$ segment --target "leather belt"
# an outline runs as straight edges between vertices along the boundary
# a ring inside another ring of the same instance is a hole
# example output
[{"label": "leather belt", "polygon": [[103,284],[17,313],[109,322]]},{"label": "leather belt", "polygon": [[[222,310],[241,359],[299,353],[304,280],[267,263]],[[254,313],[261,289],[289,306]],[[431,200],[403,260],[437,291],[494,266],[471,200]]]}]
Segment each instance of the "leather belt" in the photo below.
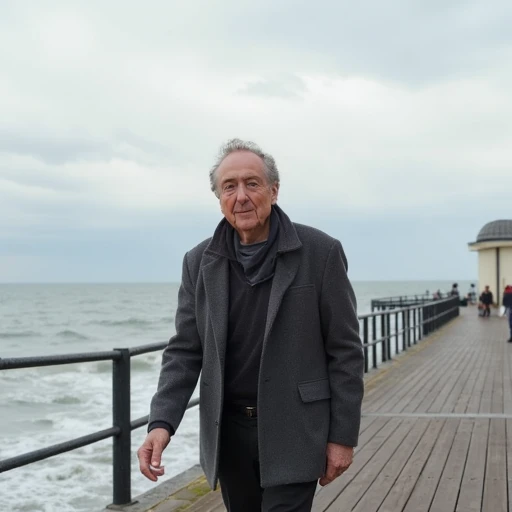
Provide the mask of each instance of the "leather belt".
[{"label": "leather belt", "polygon": [[227,406],[228,410],[239,413],[246,417],[251,418],[257,418],[257,407],[253,406],[246,406],[235,404],[230,404]]}]

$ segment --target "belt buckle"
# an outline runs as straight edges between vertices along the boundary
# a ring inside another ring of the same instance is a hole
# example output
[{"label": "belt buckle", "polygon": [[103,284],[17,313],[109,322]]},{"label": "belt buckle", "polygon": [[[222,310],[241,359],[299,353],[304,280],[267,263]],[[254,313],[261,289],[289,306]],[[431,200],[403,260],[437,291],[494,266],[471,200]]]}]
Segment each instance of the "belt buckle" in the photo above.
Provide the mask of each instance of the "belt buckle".
[{"label": "belt buckle", "polygon": [[256,407],[245,407],[244,410],[246,416],[250,418],[253,418],[257,416],[257,414]]}]

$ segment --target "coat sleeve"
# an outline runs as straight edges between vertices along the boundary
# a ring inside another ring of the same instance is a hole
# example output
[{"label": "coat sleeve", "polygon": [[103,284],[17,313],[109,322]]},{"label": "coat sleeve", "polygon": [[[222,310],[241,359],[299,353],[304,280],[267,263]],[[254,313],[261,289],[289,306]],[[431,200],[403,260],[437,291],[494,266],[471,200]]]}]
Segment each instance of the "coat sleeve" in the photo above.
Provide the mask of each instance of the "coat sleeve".
[{"label": "coat sleeve", "polygon": [[320,309],[323,335],[327,359],[331,394],[331,409],[329,442],[350,446],[356,446],[358,441],[361,413],[361,405],[364,393],[364,356],[359,331],[359,323],[356,311],[356,298],[347,275],[347,261],[340,242],[336,240],[331,247],[324,272],[320,300]]},{"label": "coat sleeve", "polygon": [[195,310],[195,287],[190,275],[186,254],[183,261],[182,280],[178,295],[178,304],[175,323],[176,327],[176,333],[170,340],[163,353],[160,375],[157,390],[151,402],[149,422],[166,422],[176,432],[198,380],[202,365],[202,347],[197,328]]}]

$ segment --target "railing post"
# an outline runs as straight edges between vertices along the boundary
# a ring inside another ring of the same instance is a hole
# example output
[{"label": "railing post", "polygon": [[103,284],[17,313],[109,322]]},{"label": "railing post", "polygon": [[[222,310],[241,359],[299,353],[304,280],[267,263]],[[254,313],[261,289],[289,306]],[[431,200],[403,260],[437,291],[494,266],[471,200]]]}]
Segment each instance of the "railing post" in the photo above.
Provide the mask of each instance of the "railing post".
[{"label": "railing post", "polygon": [[372,348],[373,368],[377,368],[378,367],[377,360],[377,347],[375,343],[377,336],[376,316],[372,316],[372,342],[373,340]]},{"label": "railing post", "polygon": [[395,314],[395,344],[396,354],[399,354],[400,351],[399,346],[399,314],[397,311]]},{"label": "railing post", "polygon": [[407,321],[407,317],[408,311],[404,310],[403,312],[402,310],[402,341],[403,349],[401,350],[406,351],[407,349],[407,326],[408,322]]},{"label": "railing post", "polygon": [[417,312],[418,316],[417,320],[418,326],[418,334],[417,341],[420,341],[423,337],[423,329],[424,323],[423,325],[424,315],[424,306],[422,306],[418,308]]},{"label": "railing post", "polygon": [[131,503],[131,418],[130,403],[131,399],[130,390],[130,349],[114,349],[119,351],[121,358],[113,360],[113,420],[114,426],[120,427],[120,433],[113,440],[113,505],[123,505]]},{"label": "railing post", "polygon": [[368,319],[366,316],[363,320],[363,332],[364,354],[364,373],[368,373],[369,369],[368,356],[368,346],[367,348],[368,340]]},{"label": "railing post", "polygon": [[380,337],[382,339],[381,344],[381,348],[382,362],[386,362],[387,360],[387,340],[385,330],[386,324],[385,320],[385,316],[383,313],[380,318],[381,322]]},{"label": "railing post", "polygon": [[391,346],[392,346],[391,339],[391,313],[386,314],[386,319],[387,343],[386,341],[388,352],[388,360],[392,360],[392,353]]}]

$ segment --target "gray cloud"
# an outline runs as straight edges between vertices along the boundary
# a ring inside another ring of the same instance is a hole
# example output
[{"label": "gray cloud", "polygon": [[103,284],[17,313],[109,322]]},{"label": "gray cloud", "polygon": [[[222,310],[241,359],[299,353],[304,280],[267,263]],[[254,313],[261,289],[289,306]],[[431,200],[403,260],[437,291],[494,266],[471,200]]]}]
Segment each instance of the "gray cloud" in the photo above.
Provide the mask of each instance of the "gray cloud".
[{"label": "gray cloud", "polygon": [[46,163],[58,165],[68,162],[79,160],[107,159],[112,157],[112,148],[107,142],[95,139],[86,135],[79,135],[73,136],[60,133],[51,134],[43,128],[36,132],[30,133],[27,129],[18,131],[14,128],[4,127],[0,127],[0,152],[29,156],[40,160]]},{"label": "gray cloud", "polygon": [[[115,262],[134,239],[142,247],[148,238],[129,230],[148,231],[155,240],[173,238],[173,250],[180,254],[189,248],[196,228],[205,237],[218,219],[218,206],[208,187],[207,172],[220,142],[235,136],[254,140],[275,156],[282,173],[280,201],[296,220],[313,224],[345,240],[354,260],[363,262],[372,249],[365,241],[383,232],[379,273],[400,277],[401,263],[395,258],[394,228],[420,243],[412,231],[421,227],[421,239],[447,246],[457,225],[467,221],[476,233],[483,222],[508,215],[512,145],[512,65],[512,4],[508,1],[405,1],[351,3],[331,1],[272,0],[174,3],[156,0],[143,6],[118,0],[107,2],[32,2],[29,9],[18,1],[4,1],[0,25],[0,235],[4,249],[1,262],[13,262],[14,249],[19,253],[16,276],[35,268],[50,268],[52,256],[66,247],[71,233],[86,246],[112,241],[110,262],[102,271],[102,278],[115,270]],[[431,278],[438,268],[427,252],[417,251],[409,258]],[[473,263],[459,251],[452,259],[446,250],[446,268],[456,269],[459,262],[468,274]],[[82,269],[88,266],[81,249],[60,259],[78,258]],[[55,263],[51,274],[57,279],[60,266]],[[359,278],[364,278],[365,268],[356,265]],[[24,240],[22,255],[14,241]]]},{"label": "gray cloud", "polygon": [[239,91],[240,94],[269,97],[290,98],[300,98],[302,93],[306,91],[306,86],[303,80],[299,77],[293,75],[289,75],[284,77],[279,77],[265,80],[261,79],[249,83]]}]

